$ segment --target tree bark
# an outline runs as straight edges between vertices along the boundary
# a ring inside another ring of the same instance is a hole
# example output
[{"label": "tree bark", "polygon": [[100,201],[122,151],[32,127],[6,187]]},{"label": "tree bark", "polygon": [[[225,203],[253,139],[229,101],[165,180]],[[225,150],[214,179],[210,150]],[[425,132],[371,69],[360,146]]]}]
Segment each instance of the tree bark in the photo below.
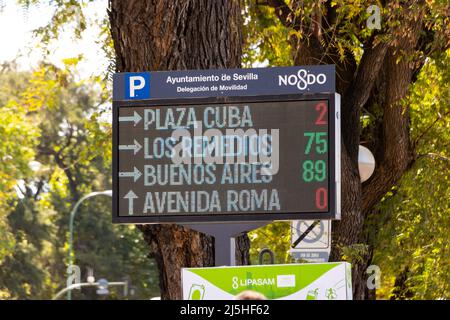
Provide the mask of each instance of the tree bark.
[{"label": "tree bark", "polygon": [[[116,68],[118,72],[226,68],[240,67],[242,52],[241,13],[239,0],[173,0],[169,1],[161,0],[109,0],[109,14],[116,58]],[[181,267],[191,267],[212,266],[214,262],[214,248],[211,237],[192,231],[180,226],[168,225],[145,225],[139,226],[158,265],[160,277],[161,299],[181,299]],[[249,239],[245,236],[237,241],[237,263],[248,264]]]}]

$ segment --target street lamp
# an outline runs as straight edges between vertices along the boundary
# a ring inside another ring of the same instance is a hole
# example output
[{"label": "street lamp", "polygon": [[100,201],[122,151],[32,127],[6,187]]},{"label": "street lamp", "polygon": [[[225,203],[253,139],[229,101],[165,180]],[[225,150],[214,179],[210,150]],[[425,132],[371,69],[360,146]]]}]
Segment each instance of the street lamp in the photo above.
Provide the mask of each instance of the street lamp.
[{"label": "street lamp", "polygon": [[369,149],[365,147],[360,145],[359,147],[358,160],[358,167],[360,175],[361,182],[363,182],[369,179],[372,175],[374,171],[375,167],[375,159],[372,153]]},{"label": "street lamp", "polygon": [[96,292],[99,295],[108,295],[109,293],[108,286],[109,284],[107,280],[102,278],[98,281],[98,285],[97,288],[98,288]]},{"label": "street lamp", "polygon": [[[77,202],[73,208],[70,214],[69,227],[69,257],[68,262],[69,260],[69,266],[73,264],[73,232],[73,228],[75,216],[79,207],[83,201],[84,201],[95,196],[102,195],[106,195],[112,197],[112,190],[106,190],[104,191],[92,192],[84,196],[79,200]],[[71,301],[71,291],[68,291],[67,299]]]},{"label": "street lamp", "polygon": [[52,300],[56,300],[60,297],[66,292],[70,293],[72,289],[77,289],[83,287],[97,287],[97,294],[101,295],[105,295],[109,293],[108,287],[113,286],[122,286],[127,289],[129,285],[130,285],[128,281],[109,282],[105,279],[101,279],[97,282],[89,283],[91,282],[79,283],[73,284],[63,289],[56,294],[52,299]]}]

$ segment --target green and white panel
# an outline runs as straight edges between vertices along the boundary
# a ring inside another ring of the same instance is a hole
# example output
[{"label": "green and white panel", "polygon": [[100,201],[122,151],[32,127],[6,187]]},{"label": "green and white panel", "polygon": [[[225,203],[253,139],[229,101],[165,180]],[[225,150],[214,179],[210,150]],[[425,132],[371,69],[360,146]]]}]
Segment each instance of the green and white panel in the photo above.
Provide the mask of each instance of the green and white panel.
[{"label": "green and white panel", "polygon": [[186,268],[182,270],[183,296],[184,300],[233,300],[241,291],[252,290],[261,293],[269,299],[292,300],[352,300],[351,265],[342,261],[337,263],[319,263],[297,264],[227,267],[197,268]]}]

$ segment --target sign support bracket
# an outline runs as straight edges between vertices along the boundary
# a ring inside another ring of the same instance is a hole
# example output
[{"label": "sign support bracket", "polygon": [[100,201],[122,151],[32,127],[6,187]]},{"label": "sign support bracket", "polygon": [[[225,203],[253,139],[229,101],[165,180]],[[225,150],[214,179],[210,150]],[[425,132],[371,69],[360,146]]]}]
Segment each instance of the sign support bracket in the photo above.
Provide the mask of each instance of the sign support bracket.
[{"label": "sign support bracket", "polygon": [[180,224],[180,225],[191,229],[214,237],[215,259],[215,266],[221,266],[225,265],[230,266],[236,266],[235,249],[235,238],[246,233],[264,226],[271,223],[273,221],[262,221],[260,222],[234,222],[210,223]]}]

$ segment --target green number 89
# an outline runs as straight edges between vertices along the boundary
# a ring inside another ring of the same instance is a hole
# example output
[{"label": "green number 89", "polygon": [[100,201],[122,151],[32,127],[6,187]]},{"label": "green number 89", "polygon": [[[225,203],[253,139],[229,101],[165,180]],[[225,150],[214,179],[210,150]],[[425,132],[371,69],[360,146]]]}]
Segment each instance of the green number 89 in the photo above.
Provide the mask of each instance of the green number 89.
[{"label": "green number 89", "polygon": [[310,182],[315,181],[320,182],[325,180],[327,172],[326,163],[324,160],[318,160],[316,161],[308,160],[303,162],[303,173],[302,177],[305,182]]}]

